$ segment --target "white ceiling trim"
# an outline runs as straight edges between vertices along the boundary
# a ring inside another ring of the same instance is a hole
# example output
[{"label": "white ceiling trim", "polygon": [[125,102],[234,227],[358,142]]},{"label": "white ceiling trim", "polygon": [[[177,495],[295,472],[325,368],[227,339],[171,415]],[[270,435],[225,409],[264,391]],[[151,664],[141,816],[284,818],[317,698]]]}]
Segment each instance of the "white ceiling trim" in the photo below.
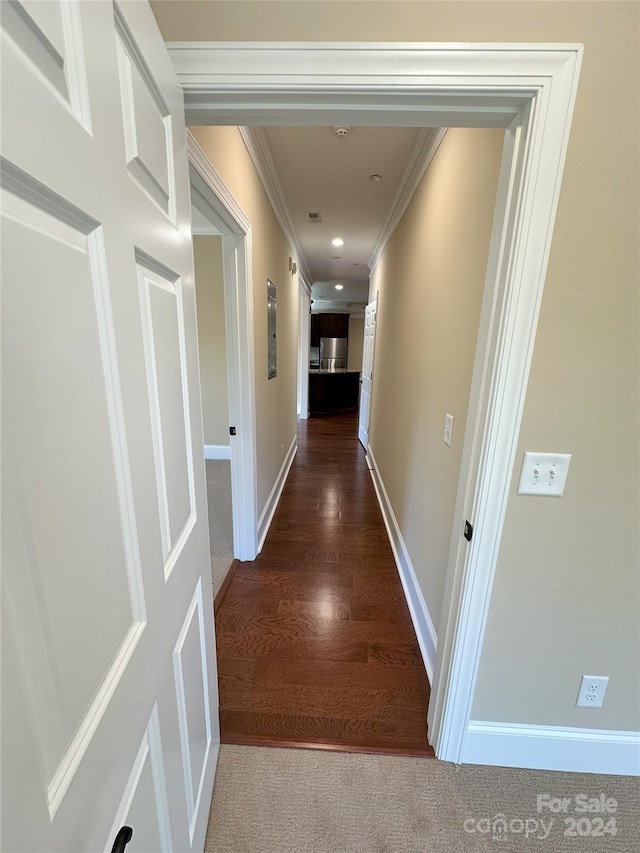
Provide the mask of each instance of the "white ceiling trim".
[{"label": "white ceiling trim", "polygon": [[447,131],[447,128],[425,128],[420,131],[416,140],[387,218],[369,261],[369,268],[371,274],[379,262],[391,238],[429,166],[435,154]]},{"label": "white ceiling trim", "polygon": [[221,236],[220,231],[213,226],[192,226],[191,230],[192,236]]},{"label": "white ceiling trim", "polygon": [[242,138],[285,236],[293,250],[298,270],[298,274],[310,296],[311,292],[312,279],[307,263],[296,235],[277,174],[271,151],[265,131],[262,127],[238,127]]}]

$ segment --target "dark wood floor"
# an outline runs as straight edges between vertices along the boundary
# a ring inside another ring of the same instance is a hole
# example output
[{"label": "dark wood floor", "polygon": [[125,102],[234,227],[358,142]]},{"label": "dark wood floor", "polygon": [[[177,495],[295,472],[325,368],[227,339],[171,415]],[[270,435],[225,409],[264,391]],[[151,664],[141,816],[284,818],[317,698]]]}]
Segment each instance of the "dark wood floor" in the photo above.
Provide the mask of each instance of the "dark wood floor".
[{"label": "dark wood floor", "polygon": [[362,448],[357,439],[357,417],[351,414],[312,419],[300,423],[297,454],[261,555],[252,563],[240,563],[216,614],[222,742],[423,755],[434,755],[425,735],[429,685]]}]

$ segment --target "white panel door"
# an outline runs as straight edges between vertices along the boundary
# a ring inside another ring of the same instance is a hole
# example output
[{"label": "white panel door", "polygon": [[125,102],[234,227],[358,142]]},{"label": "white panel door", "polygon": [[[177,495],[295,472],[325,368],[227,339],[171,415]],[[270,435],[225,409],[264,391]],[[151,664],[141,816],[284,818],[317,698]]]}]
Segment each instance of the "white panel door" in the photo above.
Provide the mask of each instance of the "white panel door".
[{"label": "white panel door", "polygon": [[217,686],[198,377],[188,175],[182,94],[150,9],[145,2],[16,1],[2,4],[2,610],[2,849],[8,851],[108,851],[123,824],[134,829],[127,853],[203,850],[219,740]]},{"label": "white panel door", "polygon": [[367,451],[370,419],[371,397],[376,324],[377,298],[365,307],[365,316],[362,371],[361,376],[361,386],[358,435],[359,440]]}]

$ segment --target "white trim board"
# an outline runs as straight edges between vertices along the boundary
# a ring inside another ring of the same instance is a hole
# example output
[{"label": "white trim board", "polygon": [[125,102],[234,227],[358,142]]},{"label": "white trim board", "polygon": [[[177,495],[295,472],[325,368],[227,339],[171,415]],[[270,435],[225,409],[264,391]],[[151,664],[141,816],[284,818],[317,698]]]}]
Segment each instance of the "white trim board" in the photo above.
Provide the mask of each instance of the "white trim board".
[{"label": "white trim board", "polygon": [[310,292],[305,286],[303,281],[298,278],[299,292],[298,342],[297,398],[297,414],[300,419],[307,419],[309,415],[309,369],[310,325]]},{"label": "white trim board", "polygon": [[378,500],[411,616],[430,684],[432,684],[436,659],[437,637],[435,629],[411,562],[409,554],[391,504],[372,450],[370,445],[367,451],[367,461]]},{"label": "white trim board", "polygon": [[283,490],[287,477],[297,451],[297,436],[294,435],[290,446],[286,454],[279,472],[258,522],[258,553],[261,551]]},{"label": "white trim board", "polygon": [[559,83],[565,65],[582,54],[583,44],[555,43],[295,42],[188,42],[165,43],[185,95],[185,111],[188,125],[213,125],[256,126],[283,125],[329,126],[348,120],[352,126],[402,126],[443,127],[462,126],[507,127],[538,93],[537,89]]},{"label": "white trim board", "polygon": [[601,774],[640,775],[640,732],[620,731],[476,721],[470,721],[462,759],[466,763],[511,767]]},{"label": "white trim board", "polygon": [[214,460],[231,460],[231,449],[230,445],[204,445],[204,453],[205,459]]},{"label": "white trim board", "polygon": [[[500,127],[506,129],[454,518],[443,606],[438,629],[438,648],[428,715],[430,738],[439,759],[461,762],[469,723],[532,356],[583,52],[581,44],[349,43],[211,42],[168,45],[185,97],[186,114],[191,124],[267,125],[271,124],[441,127]],[[475,526],[470,544],[462,536],[465,518]]]}]

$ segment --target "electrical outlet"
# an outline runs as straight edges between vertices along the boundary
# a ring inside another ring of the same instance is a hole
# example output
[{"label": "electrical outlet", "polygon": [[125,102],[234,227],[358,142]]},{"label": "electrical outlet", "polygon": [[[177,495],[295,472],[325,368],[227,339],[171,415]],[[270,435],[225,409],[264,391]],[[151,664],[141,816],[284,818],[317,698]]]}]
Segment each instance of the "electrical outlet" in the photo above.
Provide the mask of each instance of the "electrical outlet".
[{"label": "electrical outlet", "polygon": [[281,446],[281,454],[282,458],[284,458],[285,446],[283,443]]},{"label": "electrical outlet", "polygon": [[608,684],[609,676],[597,676],[583,675],[578,694],[576,705],[580,707],[586,707],[597,708],[602,707],[604,698]]}]

